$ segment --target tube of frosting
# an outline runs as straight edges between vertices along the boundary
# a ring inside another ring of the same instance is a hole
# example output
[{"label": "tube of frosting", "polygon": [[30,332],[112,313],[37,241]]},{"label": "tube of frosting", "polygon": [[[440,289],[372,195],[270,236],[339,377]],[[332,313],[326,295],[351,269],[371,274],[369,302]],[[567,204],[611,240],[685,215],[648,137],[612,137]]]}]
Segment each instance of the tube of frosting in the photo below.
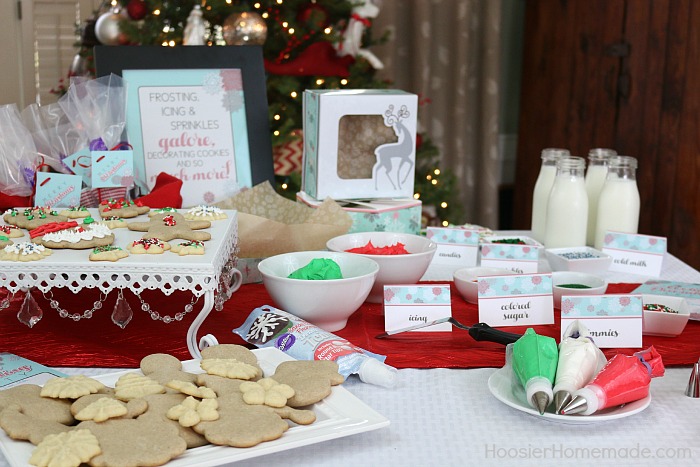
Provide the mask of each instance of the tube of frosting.
[{"label": "tube of frosting", "polygon": [[650,348],[632,355],[618,354],[612,357],[590,384],[575,392],[573,400],[562,409],[562,414],[569,415],[576,414],[589,415],[609,407],[613,407],[645,398],[648,394],[651,378],[663,376],[664,372],[664,366],[661,357],[652,345]]},{"label": "tube of frosting", "polygon": [[558,415],[564,406],[571,402],[574,392],[580,389],[590,382],[603,367],[607,361],[602,351],[598,348],[590,337],[587,327],[577,319],[566,328],[565,336],[560,343],[558,361],[553,391],[555,411]]},{"label": "tube of frosting", "polygon": [[351,374],[357,374],[363,382],[374,384],[385,387],[394,387],[398,373],[396,369],[384,363],[385,357],[365,350],[336,335],[319,328],[294,315],[267,305],[252,310],[244,323],[233,331],[246,341],[259,347],[275,347],[298,360],[333,360],[338,364],[340,373],[346,378]]},{"label": "tube of frosting", "polygon": [[558,359],[558,350],[556,342],[553,338],[536,334],[533,328],[528,328],[523,336],[513,344],[513,370],[526,392],[526,398],[529,404],[543,414],[553,398],[552,388],[554,381]]}]

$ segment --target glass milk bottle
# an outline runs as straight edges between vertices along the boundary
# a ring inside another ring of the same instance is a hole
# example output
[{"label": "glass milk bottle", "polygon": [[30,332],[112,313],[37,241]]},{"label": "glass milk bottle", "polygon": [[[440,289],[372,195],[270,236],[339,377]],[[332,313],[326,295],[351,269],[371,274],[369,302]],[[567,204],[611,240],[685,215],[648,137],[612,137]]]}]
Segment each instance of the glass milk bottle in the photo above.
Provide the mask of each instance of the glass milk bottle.
[{"label": "glass milk bottle", "polygon": [[585,179],[586,190],[588,195],[589,206],[588,215],[588,222],[586,244],[592,246],[594,245],[595,239],[597,215],[598,199],[606,178],[608,166],[607,163],[610,157],[614,156],[618,153],[611,149],[598,148],[589,150],[588,157],[588,164]]},{"label": "glass milk bottle", "polygon": [[585,160],[580,157],[570,157],[560,159],[557,164],[556,176],[550,194],[547,209],[547,216],[544,242],[545,248],[555,248],[585,246],[587,229],[588,207],[588,199],[584,180]]},{"label": "glass milk bottle", "polygon": [[600,249],[603,244],[605,233],[609,231],[614,231],[634,234],[638,232],[638,226],[640,210],[640,197],[636,181],[637,158],[628,156],[614,156],[609,161],[607,176],[599,198],[596,226],[595,248]]},{"label": "glass milk bottle", "polygon": [[533,238],[539,242],[543,242],[545,233],[547,210],[547,204],[556,173],[556,165],[558,160],[563,157],[568,157],[570,154],[568,150],[555,148],[542,149],[541,156],[542,161],[540,171],[536,181],[533,194],[532,215],[531,229]]}]

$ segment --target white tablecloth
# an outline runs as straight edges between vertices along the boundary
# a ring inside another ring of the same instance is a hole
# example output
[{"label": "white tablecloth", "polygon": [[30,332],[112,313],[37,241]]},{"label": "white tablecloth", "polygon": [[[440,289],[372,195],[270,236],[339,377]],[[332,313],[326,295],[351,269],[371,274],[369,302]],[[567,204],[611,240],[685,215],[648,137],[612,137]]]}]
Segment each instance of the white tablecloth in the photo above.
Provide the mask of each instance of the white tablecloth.
[{"label": "white tablecloth", "polygon": [[[443,466],[482,465],[507,466],[577,465],[654,466],[658,465],[691,466],[700,463],[700,400],[683,395],[691,372],[689,368],[669,368],[664,377],[653,380],[651,388],[652,402],[647,409],[633,416],[591,425],[564,425],[526,414],[502,404],[488,391],[487,380],[495,369],[463,370],[434,369],[430,370],[401,369],[398,387],[387,389],[366,384],[353,377],[344,383],[345,388],[391,421],[390,427],[265,456],[235,464],[240,466],[281,465],[330,466]],[[666,255],[662,275],[663,279],[700,283],[700,273],[671,255]],[[644,277],[607,274],[609,282],[644,282]],[[114,371],[106,369],[61,369],[68,373],[101,374]],[[448,280],[451,276],[432,270],[425,279]],[[7,462],[0,457],[0,467],[7,467]],[[429,353],[430,342],[421,343]]]}]

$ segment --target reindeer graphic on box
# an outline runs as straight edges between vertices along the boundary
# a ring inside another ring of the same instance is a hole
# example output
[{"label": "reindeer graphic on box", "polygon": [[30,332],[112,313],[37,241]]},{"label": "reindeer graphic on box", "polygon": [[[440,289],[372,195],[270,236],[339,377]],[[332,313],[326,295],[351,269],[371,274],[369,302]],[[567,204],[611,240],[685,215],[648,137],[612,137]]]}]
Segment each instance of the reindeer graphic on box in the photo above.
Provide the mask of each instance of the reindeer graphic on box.
[{"label": "reindeer graphic on box", "polygon": [[400,90],[307,90],[304,95],[304,156],[302,178],[302,190],[308,195],[319,200],[327,198],[344,199],[412,198],[414,186],[417,96]]}]

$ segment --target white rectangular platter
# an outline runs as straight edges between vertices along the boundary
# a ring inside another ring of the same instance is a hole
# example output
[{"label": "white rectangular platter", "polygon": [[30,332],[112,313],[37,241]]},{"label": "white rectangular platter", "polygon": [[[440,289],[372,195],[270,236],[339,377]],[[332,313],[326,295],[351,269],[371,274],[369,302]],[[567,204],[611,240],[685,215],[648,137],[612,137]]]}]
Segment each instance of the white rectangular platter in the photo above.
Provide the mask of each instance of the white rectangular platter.
[{"label": "white rectangular platter", "polygon": [[[294,425],[277,440],[262,443],[250,448],[236,448],[210,445],[192,449],[166,464],[167,467],[195,467],[216,466],[309,445],[374,430],[388,426],[389,420],[365,404],[341,386],[334,386],[330,396],[311,407],[318,419],[312,424],[305,426]],[[28,460],[34,447],[28,442],[12,440],[0,429],[0,450],[12,467],[29,467]],[[274,348],[253,349],[266,376],[271,375],[279,363],[294,359]],[[94,377],[107,386],[112,386],[121,375],[139,370],[128,370]],[[201,373],[198,360],[183,361],[183,370],[194,373]]]}]

